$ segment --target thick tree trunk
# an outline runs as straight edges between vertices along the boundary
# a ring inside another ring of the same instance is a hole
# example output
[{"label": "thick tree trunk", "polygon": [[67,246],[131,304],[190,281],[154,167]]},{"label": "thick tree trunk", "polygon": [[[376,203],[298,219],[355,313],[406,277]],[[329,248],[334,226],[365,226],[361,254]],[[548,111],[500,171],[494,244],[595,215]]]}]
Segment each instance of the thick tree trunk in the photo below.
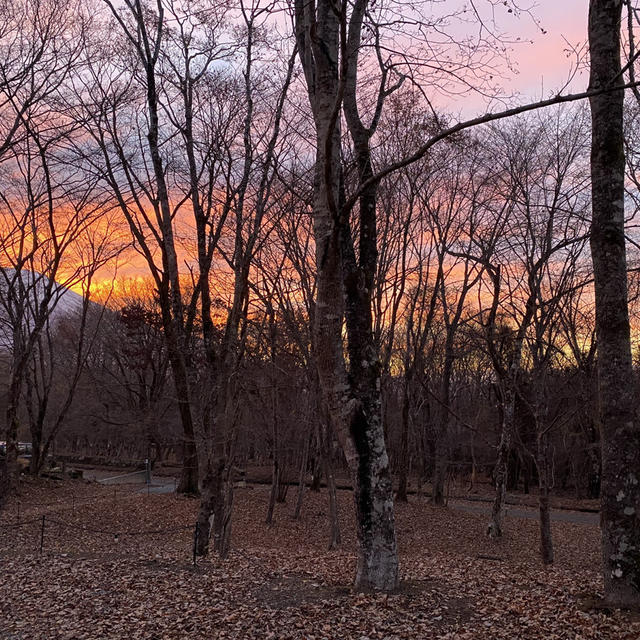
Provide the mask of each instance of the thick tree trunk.
[{"label": "thick tree trunk", "polygon": [[32,435],[31,443],[32,447],[31,456],[29,469],[29,473],[34,476],[37,476],[42,468],[44,461],[42,458],[41,441],[40,437]]},{"label": "thick tree trunk", "polygon": [[200,506],[197,518],[197,538],[196,551],[197,555],[204,556],[208,554],[213,525],[214,541],[214,551],[218,548],[221,535],[221,520],[224,516],[224,508],[220,508],[225,503],[224,486],[224,473],[226,465],[224,459],[220,458],[212,463],[207,469],[202,480],[202,488]]},{"label": "thick tree trunk", "polygon": [[[214,549],[217,553],[219,557],[223,559],[227,557],[230,549],[231,535],[231,520],[234,496],[232,479],[224,470],[221,474],[221,480],[219,484],[219,496],[214,509]],[[223,469],[227,466],[224,464]]]},{"label": "thick tree trunk", "polygon": [[[624,183],[623,90],[617,90],[590,97],[592,125],[591,175],[592,181],[592,208],[591,247],[595,282],[597,355],[602,446],[601,525],[603,572],[606,601],[615,606],[638,606],[640,601],[640,432],[636,419],[628,308],[624,221]],[[621,0],[591,0],[589,14],[589,39],[591,63],[590,90],[622,85],[620,54]]]},{"label": "thick tree trunk", "polygon": [[397,586],[398,574],[398,563],[394,521],[392,485],[379,405],[375,406],[377,399],[373,397],[367,407],[362,407],[352,419],[351,426],[355,447],[358,453],[357,463],[352,470],[356,508],[357,532],[360,549],[356,580],[356,587],[365,590],[392,590]]},{"label": "thick tree trunk", "polygon": [[194,495],[199,495],[198,476],[198,457],[196,448],[188,373],[184,356],[180,351],[179,342],[175,333],[181,330],[176,327],[166,301],[162,309],[163,327],[177,399],[178,409],[183,429],[182,456],[182,468],[181,475],[177,490],[179,494]]}]

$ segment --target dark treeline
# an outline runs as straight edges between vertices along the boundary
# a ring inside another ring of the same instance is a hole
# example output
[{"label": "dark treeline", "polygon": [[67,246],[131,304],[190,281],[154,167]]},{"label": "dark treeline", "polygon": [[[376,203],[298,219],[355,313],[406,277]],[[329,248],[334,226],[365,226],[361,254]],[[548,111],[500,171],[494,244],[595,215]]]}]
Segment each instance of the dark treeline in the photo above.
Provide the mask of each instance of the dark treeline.
[{"label": "dark treeline", "polygon": [[[559,490],[580,498],[598,498],[603,478],[595,303],[602,299],[590,251],[596,121],[584,102],[556,105],[467,128],[431,105],[431,94],[499,94],[495,79],[506,66],[505,37],[496,26],[468,39],[442,36],[468,23],[467,9],[439,16],[437,3],[426,2],[420,15],[393,3],[246,4],[198,2],[3,0],[0,5],[0,309],[5,440],[2,496],[18,470],[18,441],[32,441],[31,473],[40,473],[53,452],[121,462],[144,459],[181,464],[180,492],[200,496],[198,552],[227,554],[231,540],[233,489],[240,468],[269,467],[273,491],[264,515],[269,524],[276,503],[294,495],[296,518],[303,515],[306,484],[329,487],[328,543],[340,544],[335,484],[353,487],[358,526],[358,587],[393,590],[399,577],[392,503],[425,491],[436,505],[446,505],[452,482],[472,493],[490,482],[495,498],[487,534],[501,537],[506,491],[538,494],[542,561],[553,562],[549,497]],[[634,223],[637,204],[637,95],[628,92],[625,121],[625,198],[631,326],[636,325],[638,292]],[[488,3],[480,12],[496,7],[530,20],[514,3]],[[634,391],[636,374],[619,382]],[[625,71],[633,83],[633,59]]]}]

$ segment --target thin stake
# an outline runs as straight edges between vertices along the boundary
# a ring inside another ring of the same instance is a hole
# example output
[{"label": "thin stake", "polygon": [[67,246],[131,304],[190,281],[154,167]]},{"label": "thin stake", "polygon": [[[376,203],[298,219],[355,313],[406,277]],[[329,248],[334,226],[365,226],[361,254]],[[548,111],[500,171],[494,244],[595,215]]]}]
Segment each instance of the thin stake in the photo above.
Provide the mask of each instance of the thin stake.
[{"label": "thin stake", "polygon": [[197,549],[198,537],[199,531],[198,522],[196,522],[194,530],[193,556],[193,567],[197,566]]},{"label": "thin stake", "polygon": [[43,552],[44,537],[45,529],[45,515],[42,515],[41,525],[40,546],[40,554],[44,553]]}]

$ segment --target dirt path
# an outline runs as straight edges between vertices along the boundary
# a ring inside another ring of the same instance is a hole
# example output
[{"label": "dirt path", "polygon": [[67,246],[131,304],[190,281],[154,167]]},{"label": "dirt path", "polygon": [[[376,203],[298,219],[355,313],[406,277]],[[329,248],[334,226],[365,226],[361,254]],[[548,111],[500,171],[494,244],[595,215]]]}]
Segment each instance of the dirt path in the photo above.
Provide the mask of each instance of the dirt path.
[{"label": "dirt path", "polygon": [[[565,522],[577,524],[598,525],[600,516],[596,513],[553,509],[551,513],[551,520],[558,522]],[[491,505],[477,502],[455,501],[450,501],[449,506],[454,509],[471,513],[485,514],[489,515],[491,512]],[[512,517],[538,520],[539,514],[537,510],[532,508],[525,508],[517,506],[508,505],[506,511],[507,517]]]}]

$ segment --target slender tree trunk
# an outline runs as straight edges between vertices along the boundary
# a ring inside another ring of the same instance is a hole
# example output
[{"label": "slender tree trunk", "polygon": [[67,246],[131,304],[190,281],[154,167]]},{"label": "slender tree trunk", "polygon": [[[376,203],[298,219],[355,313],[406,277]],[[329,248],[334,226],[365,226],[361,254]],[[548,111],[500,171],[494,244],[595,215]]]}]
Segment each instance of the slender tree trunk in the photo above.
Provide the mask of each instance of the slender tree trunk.
[{"label": "slender tree trunk", "polygon": [[[592,124],[591,175],[592,181],[592,222],[590,239],[595,281],[597,355],[602,452],[601,523],[603,572],[606,601],[615,606],[639,606],[640,599],[640,432],[636,418],[628,309],[627,278],[624,225],[624,187],[625,169],[623,123],[624,91],[618,90],[591,96],[590,101]],[[591,0],[589,14],[589,38],[591,65],[590,86],[592,90],[623,84],[620,57],[621,0]]]},{"label": "slender tree trunk", "polygon": [[512,388],[507,387],[503,392],[503,404],[501,434],[497,459],[494,471],[495,496],[492,508],[491,519],[487,529],[487,534],[492,538],[499,538],[503,532],[503,522],[506,497],[508,462],[514,431],[515,405],[515,394]]},{"label": "slender tree trunk", "polygon": [[319,442],[322,466],[327,486],[329,506],[329,517],[330,535],[329,550],[337,549],[341,542],[341,537],[339,520],[338,515],[337,490],[331,457],[331,444],[329,426],[329,417],[327,416],[324,422],[319,428]]},{"label": "slender tree trunk", "polygon": [[469,479],[469,485],[467,489],[467,493],[474,493],[477,480],[477,466],[475,448],[475,438],[476,434],[474,430],[471,435],[470,449],[471,461],[471,467]]},{"label": "slender tree trunk", "polygon": [[451,398],[451,380],[454,358],[453,341],[457,326],[457,322],[447,327],[447,336],[446,340],[440,404],[439,409],[436,414],[438,422],[436,426],[435,461],[432,489],[432,503],[441,507],[446,504],[445,489],[448,467],[448,450],[447,441],[449,429],[449,413]]},{"label": "slender tree trunk", "polygon": [[297,499],[293,518],[297,521],[300,517],[305,487],[306,467],[307,468],[310,444],[311,437],[307,436],[305,442],[300,468]]},{"label": "slender tree trunk", "polygon": [[432,490],[431,503],[437,506],[446,506],[445,488],[448,465],[446,461],[447,449],[445,444],[439,434],[438,435],[435,446],[435,457],[433,474],[432,479]]},{"label": "slender tree trunk", "polygon": [[321,456],[314,458],[313,466],[312,479],[310,485],[310,491],[315,492],[319,492],[321,487],[322,480],[322,476],[323,460]]},{"label": "slender tree trunk", "polygon": [[18,415],[21,389],[22,385],[22,371],[13,369],[11,373],[9,388],[7,394],[7,404],[5,413],[6,421],[6,430],[5,434],[6,450],[5,464],[7,483],[7,490],[10,490],[12,481],[18,476],[18,433],[20,424]]},{"label": "slender tree trunk", "polygon": [[396,500],[407,503],[408,499],[407,494],[408,484],[409,452],[409,400],[409,391],[410,375],[405,365],[405,374],[403,384],[401,423],[401,435],[400,458],[398,468],[398,488],[396,494]]},{"label": "slender tree trunk", "polygon": [[280,480],[280,471],[277,458],[274,452],[274,460],[272,466],[272,480],[269,501],[267,514],[265,522],[268,525],[272,524],[275,505],[277,497]]},{"label": "slender tree trunk", "polygon": [[338,512],[337,491],[335,478],[330,460],[326,457],[324,461],[329,503],[329,513],[330,535],[329,550],[337,549],[341,543],[341,536]]},{"label": "slender tree trunk", "polygon": [[536,462],[538,471],[539,481],[539,515],[540,537],[540,550],[541,558],[544,564],[552,564],[554,560],[554,555],[551,524],[550,491],[549,485],[548,448],[547,435],[539,431],[537,442]]}]

